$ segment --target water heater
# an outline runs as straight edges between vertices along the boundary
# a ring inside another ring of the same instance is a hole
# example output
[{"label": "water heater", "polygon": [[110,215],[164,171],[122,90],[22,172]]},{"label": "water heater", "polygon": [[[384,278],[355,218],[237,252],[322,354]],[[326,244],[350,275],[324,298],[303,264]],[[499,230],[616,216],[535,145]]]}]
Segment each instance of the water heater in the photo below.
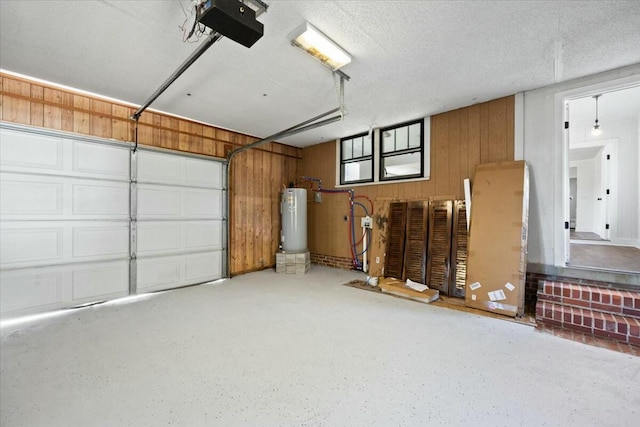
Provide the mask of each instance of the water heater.
[{"label": "water heater", "polygon": [[307,252],[307,193],[306,189],[296,188],[288,188],[283,190],[281,197],[281,202],[280,206],[282,227],[281,234],[281,247],[283,252],[298,253]]}]

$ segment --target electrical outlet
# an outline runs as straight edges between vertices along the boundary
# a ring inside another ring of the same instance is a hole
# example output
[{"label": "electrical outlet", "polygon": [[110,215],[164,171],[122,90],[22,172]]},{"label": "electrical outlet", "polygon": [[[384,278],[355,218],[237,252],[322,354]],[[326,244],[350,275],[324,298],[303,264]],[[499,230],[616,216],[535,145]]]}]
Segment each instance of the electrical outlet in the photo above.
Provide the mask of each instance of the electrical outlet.
[{"label": "electrical outlet", "polygon": [[379,256],[375,258],[376,265],[377,264],[381,263],[380,262],[380,258]]}]

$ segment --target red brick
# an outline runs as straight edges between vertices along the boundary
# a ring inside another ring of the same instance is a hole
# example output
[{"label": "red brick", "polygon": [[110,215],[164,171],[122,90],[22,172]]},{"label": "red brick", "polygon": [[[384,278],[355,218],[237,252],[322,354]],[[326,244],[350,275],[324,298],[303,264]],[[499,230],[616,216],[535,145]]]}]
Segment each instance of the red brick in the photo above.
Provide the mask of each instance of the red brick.
[{"label": "red brick", "polygon": [[622,304],[622,296],[620,292],[616,291],[612,291],[611,299],[612,298],[611,304],[617,306],[621,306]]},{"label": "red brick", "polygon": [[591,328],[592,328],[594,323],[593,320],[592,313],[588,314],[586,312],[583,316],[583,325],[588,327]]},{"label": "red brick", "polygon": [[578,306],[589,308],[591,303],[587,300],[579,299],[570,299],[568,298],[563,300],[564,303],[569,305]]},{"label": "red brick", "polygon": [[563,312],[563,323],[572,323],[573,312],[571,307],[563,307],[562,314]]},{"label": "red brick", "polygon": [[581,291],[581,299],[587,301],[591,301],[591,292],[589,288],[587,287],[583,287]]},{"label": "red brick", "polygon": [[564,327],[578,332],[588,334],[592,334],[592,328],[580,325],[572,324],[565,324]]},{"label": "red brick", "polygon": [[536,317],[542,317],[543,315],[543,306],[541,302],[538,302],[536,305]]},{"label": "red brick", "polygon": [[620,318],[618,319],[617,328],[617,332],[626,335],[628,332],[628,326],[629,326],[626,321],[625,318]]},{"label": "red brick", "polygon": [[600,299],[601,303],[606,304],[611,304],[611,295],[609,290],[602,290]]},{"label": "red brick", "polygon": [[628,308],[623,308],[623,314],[640,318],[640,309],[637,310]]},{"label": "red brick", "polygon": [[629,335],[633,337],[640,337],[640,326],[638,323],[637,319],[629,318],[627,318],[627,319],[629,323]]},{"label": "red brick", "polygon": [[562,288],[560,283],[555,283],[554,281],[553,290],[553,295],[560,296],[562,295]]},{"label": "red brick", "polygon": [[613,332],[617,330],[617,322],[615,318],[610,314],[606,313],[602,314],[605,320],[605,327],[604,329],[608,331]]},{"label": "red brick", "polygon": [[[597,302],[597,303],[601,302],[601,291],[596,289],[594,289],[591,293],[589,300],[592,302]],[[583,294],[583,298],[584,300],[584,296]]]},{"label": "red brick", "polygon": [[553,319],[558,321],[562,322],[563,318],[563,310],[562,306],[555,306],[553,309]]},{"label": "red brick", "polygon": [[604,330],[605,326],[604,317],[602,317],[602,314],[593,312],[593,315],[594,329]]},{"label": "red brick", "polygon": [[546,318],[542,321],[544,321],[544,323],[548,325],[561,327],[562,325],[563,324],[559,321],[555,320],[551,318]]},{"label": "red brick", "polygon": [[553,309],[552,304],[546,304],[545,302],[544,309],[544,318],[549,319],[553,319]]},{"label": "red brick", "polygon": [[620,341],[627,342],[627,336],[622,334],[619,334],[614,332],[599,330],[594,330],[594,335],[599,336],[597,337],[616,339],[614,340]]},{"label": "red brick", "polygon": [[634,306],[634,300],[631,293],[627,292],[626,291],[626,295],[624,295],[623,300],[623,305],[624,307],[633,308]]},{"label": "red brick", "polygon": [[575,286],[573,288],[572,286],[571,298],[575,299],[579,299],[581,294],[580,288]]},{"label": "red brick", "polygon": [[640,337],[636,337],[630,336],[628,340],[629,340],[628,342],[636,346],[640,346]]},{"label": "red brick", "polygon": [[562,296],[565,297],[570,297],[571,295],[571,285],[569,284],[563,284],[562,292]]},{"label": "red brick", "polygon": [[622,308],[618,306],[613,306],[609,304],[593,303],[592,302],[591,307],[592,309],[614,313],[620,313],[622,312]]},{"label": "red brick", "polygon": [[550,295],[554,294],[553,293],[553,287],[552,283],[545,281],[544,284],[544,293]]},{"label": "red brick", "polygon": [[636,309],[640,310],[640,294],[638,294],[636,293],[634,297],[634,304]]},{"label": "red brick", "polygon": [[576,325],[582,325],[583,316],[582,309],[578,308],[575,308],[573,311],[573,318],[571,323],[575,324]]}]

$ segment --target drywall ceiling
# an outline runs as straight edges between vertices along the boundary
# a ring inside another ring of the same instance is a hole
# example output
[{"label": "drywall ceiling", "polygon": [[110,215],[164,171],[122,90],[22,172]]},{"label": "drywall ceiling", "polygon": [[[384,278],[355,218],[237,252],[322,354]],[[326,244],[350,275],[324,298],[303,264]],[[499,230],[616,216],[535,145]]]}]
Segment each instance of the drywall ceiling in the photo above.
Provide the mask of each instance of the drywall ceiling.
[{"label": "drywall ceiling", "polygon": [[[444,111],[640,62],[640,1],[282,1],[271,0],[268,12],[260,17],[266,33],[250,50],[225,38],[211,48],[153,104],[153,108],[261,137],[267,136],[337,106],[335,83],[330,71],[291,45],[287,35],[307,19],[353,55],[354,61],[342,70],[353,78],[346,85],[347,118],[341,122],[284,140],[291,145],[305,146]],[[190,7],[189,1],[40,1],[2,0],[0,7],[0,67],[5,70],[39,78],[137,104],[142,104],[197,46],[183,41],[184,10]]]},{"label": "drywall ceiling", "polygon": [[[621,121],[632,120],[637,121],[640,116],[640,85],[629,88],[608,92],[601,92],[598,101],[598,117],[603,133],[607,130],[611,129],[611,124],[616,124]],[[595,119],[595,100],[592,96],[588,96],[569,101],[569,112],[571,128],[576,129],[584,129],[593,126]]]},{"label": "drywall ceiling", "polygon": [[570,161],[574,161],[589,160],[594,159],[602,149],[602,146],[595,147],[582,148],[570,149]]}]

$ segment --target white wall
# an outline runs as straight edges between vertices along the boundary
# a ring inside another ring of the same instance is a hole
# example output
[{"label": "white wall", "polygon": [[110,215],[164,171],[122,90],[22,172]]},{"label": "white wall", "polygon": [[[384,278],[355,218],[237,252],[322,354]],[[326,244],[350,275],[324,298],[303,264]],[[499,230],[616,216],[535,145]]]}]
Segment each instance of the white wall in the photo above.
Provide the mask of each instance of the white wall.
[{"label": "white wall", "polygon": [[594,201],[597,196],[596,191],[597,184],[596,179],[596,167],[594,159],[583,160],[570,162],[570,166],[577,168],[576,217],[576,232],[595,232],[596,208]]},{"label": "white wall", "polygon": [[628,67],[527,92],[524,95],[524,159],[528,162],[530,169],[530,199],[528,260],[532,263],[563,266],[564,262],[564,247],[565,243],[563,233],[565,219],[563,209],[563,166],[565,162],[562,137],[563,129],[562,125],[563,97],[579,94],[588,91],[596,92],[610,85],[625,86],[634,81],[640,81],[640,63]]},{"label": "white wall", "polygon": [[614,175],[612,181],[616,188],[611,189],[616,192],[616,206],[612,206],[611,213],[614,217],[612,222],[611,239],[612,243],[635,245],[639,237],[639,230],[637,220],[639,199],[638,190],[640,179],[638,169],[639,143],[637,119],[609,122],[603,127],[603,133],[599,136],[593,136],[590,127],[583,129],[572,129],[570,134],[571,144],[582,142],[594,142],[608,140],[615,137],[618,141],[617,148],[618,152],[614,160],[617,165],[616,169],[611,171]]}]

